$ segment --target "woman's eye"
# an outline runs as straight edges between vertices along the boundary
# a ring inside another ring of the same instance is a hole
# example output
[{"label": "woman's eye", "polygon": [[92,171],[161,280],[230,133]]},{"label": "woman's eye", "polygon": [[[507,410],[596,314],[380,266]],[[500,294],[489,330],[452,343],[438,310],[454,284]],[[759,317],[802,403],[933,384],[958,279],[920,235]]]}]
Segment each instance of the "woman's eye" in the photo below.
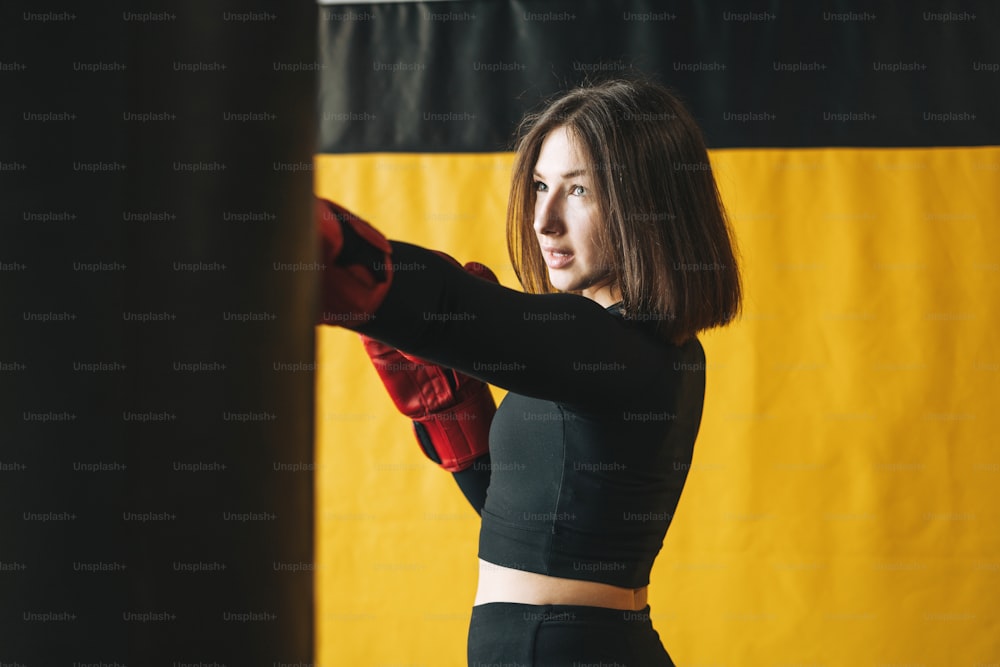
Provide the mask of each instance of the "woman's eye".
[{"label": "woman's eye", "polygon": [[582,186],[576,185],[571,188],[571,194],[579,196],[586,194],[586,189]]},{"label": "woman's eye", "polygon": [[543,191],[547,190],[547,185],[540,181],[535,181],[534,183],[534,187],[535,191]]}]

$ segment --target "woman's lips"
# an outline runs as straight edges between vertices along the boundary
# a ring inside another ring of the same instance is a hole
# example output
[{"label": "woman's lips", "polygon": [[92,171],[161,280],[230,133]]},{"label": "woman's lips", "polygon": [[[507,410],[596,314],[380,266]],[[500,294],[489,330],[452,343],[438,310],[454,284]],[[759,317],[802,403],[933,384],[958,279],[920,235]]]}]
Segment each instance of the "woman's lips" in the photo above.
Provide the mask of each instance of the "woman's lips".
[{"label": "woman's lips", "polygon": [[572,262],[574,257],[573,253],[568,251],[555,248],[542,248],[543,254],[547,266],[551,269],[562,269]]}]

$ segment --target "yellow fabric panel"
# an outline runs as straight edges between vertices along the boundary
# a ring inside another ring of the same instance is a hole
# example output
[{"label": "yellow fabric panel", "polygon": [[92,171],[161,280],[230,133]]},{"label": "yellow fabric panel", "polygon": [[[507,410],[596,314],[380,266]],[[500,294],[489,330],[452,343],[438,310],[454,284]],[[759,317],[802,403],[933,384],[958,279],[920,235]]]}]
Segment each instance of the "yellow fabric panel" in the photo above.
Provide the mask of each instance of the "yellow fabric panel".
[{"label": "yellow fabric panel", "polygon": [[[652,576],[650,600],[655,626],[679,665],[983,665],[1000,663],[1000,469],[1000,350],[1000,149],[994,148],[719,150],[711,158],[740,243],[747,296],[744,318],[734,326],[702,335],[708,361],[705,413],[687,486]],[[478,519],[447,474],[422,457],[407,420],[396,413],[352,332],[321,326],[318,339],[317,452],[317,659],[319,665],[465,665],[465,633],[475,589]],[[386,235],[447,251],[462,261],[475,259],[491,265],[506,285],[517,286],[506,257],[503,228],[511,155],[318,155],[315,189],[373,221]]]}]

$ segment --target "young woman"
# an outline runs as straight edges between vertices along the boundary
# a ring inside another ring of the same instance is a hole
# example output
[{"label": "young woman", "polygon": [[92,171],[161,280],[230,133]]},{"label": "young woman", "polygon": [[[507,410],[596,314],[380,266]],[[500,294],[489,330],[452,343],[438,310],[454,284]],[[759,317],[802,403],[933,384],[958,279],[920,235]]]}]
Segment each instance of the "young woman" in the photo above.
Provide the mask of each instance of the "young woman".
[{"label": "young woman", "polygon": [[[524,121],[519,133],[507,222],[509,253],[525,294],[465,272],[449,258],[409,244],[387,240],[371,226],[328,201],[317,208],[327,270],[323,294],[327,318],[366,335],[376,365],[401,351],[412,362],[379,369],[397,404],[415,419],[424,451],[451,471],[481,517],[479,583],[468,636],[469,665],[673,665],[649,619],[648,576],[683,490],[703,407],[705,358],[697,333],[729,323],[740,310],[741,288],[733,237],[721,204],[700,130],[682,104],[664,88],[650,82],[617,80],[570,90]],[[509,390],[494,416],[483,382]]]}]

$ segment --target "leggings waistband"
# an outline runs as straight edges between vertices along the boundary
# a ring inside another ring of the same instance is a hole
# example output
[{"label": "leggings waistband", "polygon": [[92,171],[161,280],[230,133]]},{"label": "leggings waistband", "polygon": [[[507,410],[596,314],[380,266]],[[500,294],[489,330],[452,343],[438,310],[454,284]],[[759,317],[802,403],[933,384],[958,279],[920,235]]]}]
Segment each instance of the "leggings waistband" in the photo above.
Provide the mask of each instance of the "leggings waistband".
[{"label": "leggings waistband", "polygon": [[470,667],[571,667],[588,664],[616,665],[620,667],[674,667],[671,660],[652,625],[649,605],[638,612],[591,606],[553,604],[543,605],[503,602],[492,602],[473,606],[468,641],[468,663]]},{"label": "leggings waistband", "polygon": [[519,620],[525,622],[554,622],[558,621],[592,623],[626,624],[651,625],[650,606],[646,605],[643,609],[635,611],[623,610],[592,606],[555,604],[538,605],[504,602],[491,602],[473,606],[473,616]]}]

